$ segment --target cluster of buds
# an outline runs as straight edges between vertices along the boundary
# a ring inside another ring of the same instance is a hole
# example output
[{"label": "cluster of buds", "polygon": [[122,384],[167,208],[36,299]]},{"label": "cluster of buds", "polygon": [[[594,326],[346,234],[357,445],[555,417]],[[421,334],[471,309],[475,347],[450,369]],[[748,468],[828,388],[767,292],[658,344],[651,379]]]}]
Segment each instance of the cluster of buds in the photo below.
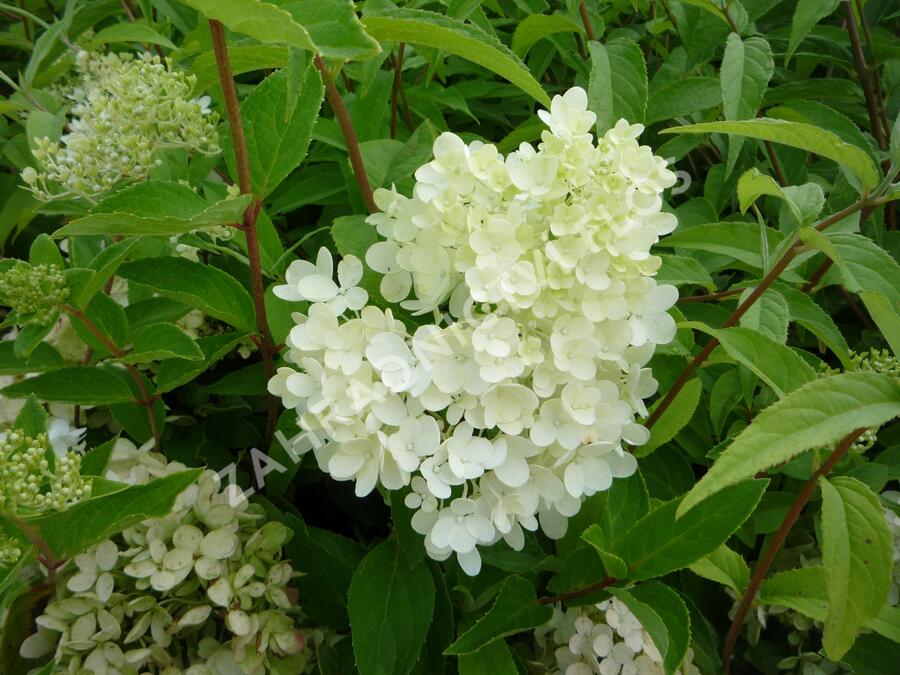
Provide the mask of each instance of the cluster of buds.
[{"label": "cluster of buds", "polygon": [[[855,371],[872,372],[890,376],[896,378],[900,378],[900,361],[886,349],[873,349],[866,352],[859,353],[855,352],[850,355],[851,366],[846,370]],[[862,453],[870,449],[876,443],[878,428],[871,428],[864,431],[851,447],[852,452]],[[826,376],[837,374],[843,371],[825,366],[822,373]]]},{"label": "cluster of buds", "polygon": [[[42,433],[33,438],[20,429],[0,433],[0,512],[18,515],[35,515],[49,511],[62,511],[78,501],[91,496],[92,480],[80,475],[81,455],[74,451],[55,454],[47,434]],[[19,560],[22,552],[20,543],[14,538],[0,532],[0,565],[9,565]]]},{"label": "cluster of buds", "polygon": [[[599,603],[565,610],[556,605],[551,621],[535,631],[536,641],[547,653],[550,672],[557,675],[663,675],[663,659],[657,647],[636,616],[616,597]],[[680,675],[699,675],[699,670],[693,663],[693,653],[689,649],[684,661],[676,672]]]},{"label": "cluster of buds", "polygon": [[56,315],[56,307],[68,298],[69,292],[63,272],[56,264],[43,264],[33,265],[21,260],[0,274],[0,301],[16,310],[19,316],[19,323],[24,324],[32,321],[39,324],[49,324]]},{"label": "cluster of buds", "polygon": [[172,70],[170,62],[148,54],[109,53],[103,54],[81,50],[75,59],[76,78],[61,92],[69,107],[68,132],[57,142],[48,137],[36,138],[33,153],[43,169],[26,168],[22,173],[23,180],[40,200],[68,196],[94,198],[110,189],[122,180],[143,178],[159,161],[156,155],[158,149],[168,147],[184,147],[207,154],[219,153],[216,114],[209,112],[209,97],[191,97],[197,78],[187,72]]},{"label": "cluster of buds", "polygon": [[[265,522],[263,511],[221,489],[217,474],[207,470],[178,497],[174,510],[166,517],[148,519],[79,555],[58,575],[57,594],[36,622],[40,630],[24,642],[20,653],[30,658],[43,658],[53,654],[57,664],[53,673],[163,673],[167,675],[259,674],[304,671],[309,660],[310,635],[297,628],[288,582],[295,574],[290,564],[282,559],[282,548],[291,531],[279,522]],[[129,468],[132,446],[114,450],[109,475],[141,481],[185,468],[152,453],[137,451],[147,459]]]},{"label": "cluster of buds", "polygon": [[11,430],[0,435],[0,510],[14,514],[32,514],[50,510],[61,511],[91,494],[91,479],[82,477],[80,471],[82,456],[73,450],[61,455],[55,455],[47,435],[42,433],[33,438],[20,430]]}]

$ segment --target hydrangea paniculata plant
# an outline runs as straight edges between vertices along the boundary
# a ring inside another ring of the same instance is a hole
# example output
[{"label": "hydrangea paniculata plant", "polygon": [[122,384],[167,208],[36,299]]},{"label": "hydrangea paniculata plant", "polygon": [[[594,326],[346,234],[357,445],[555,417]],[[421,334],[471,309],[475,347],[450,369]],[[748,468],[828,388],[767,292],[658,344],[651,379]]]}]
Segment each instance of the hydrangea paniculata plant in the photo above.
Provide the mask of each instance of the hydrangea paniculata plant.
[{"label": "hydrangea paniculata plant", "polygon": [[676,181],[666,162],[636,141],[643,127],[620,121],[595,144],[590,131],[595,121],[583,89],[573,88],[538,114],[549,127],[537,148],[525,143],[504,159],[494,146],[444,133],[434,142],[434,159],[418,169],[412,198],[384,189],[375,194],[382,212],[368,218],[383,239],[367,249],[366,263],[380,274],[383,298],[420,317],[434,317],[411,332],[392,312],[367,303],[367,292],[357,287],[364,271],[360,259],[345,255],[334,282],[332,256],[323,248],[316,263],[297,261],[287,270],[287,283],[274,290],[282,299],[312,302],[288,337],[290,367],[281,368],[268,387],[298,413],[300,428],[329,440],[315,448],[319,466],[338,480],[356,480],[356,495],[366,495],[379,484],[391,491],[412,486],[405,503],[416,510],[413,522],[433,559],[442,560],[455,553],[465,572],[476,575],[481,563],[477,547],[504,539],[516,550],[524,546],[524,529],[561,537],[585,497],[609,488],[614,478],[632,475],[637,463],[624,446],[645,443],[650,433],[636,420],[648,413],[644,401],[658,386],[646,364],[656,348],[674,338],[675,324],[667,312],[677,298],[676,288],[652,280],[661,263],[649,248],[677,225],[674,215],[662,212],[662,192]]}]

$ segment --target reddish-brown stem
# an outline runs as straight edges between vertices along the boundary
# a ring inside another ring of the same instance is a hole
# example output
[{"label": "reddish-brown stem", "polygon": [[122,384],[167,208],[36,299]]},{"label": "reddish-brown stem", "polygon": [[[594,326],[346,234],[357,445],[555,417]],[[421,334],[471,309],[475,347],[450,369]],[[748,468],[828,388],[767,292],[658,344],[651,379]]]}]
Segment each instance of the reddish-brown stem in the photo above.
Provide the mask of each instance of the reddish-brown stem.
[{"label": "reddish-brown stem", "polygon": [[731,658],[743,623],[766,574],[796,521],[815,490],[819,478],[827,475],[848,450],[865,429],[859,427],[843,438],[824,463],[812,475],[801,488],[779,528],[772,537],[767,547],[756,566],[753,576],[742,597],[725,640],[722,657],[723,665],[726,675],[729,671]]},{"label": "reddish-brown stem", "polygon": [[369,213],[375,213],[379,211],[374,199],[373,192],[366,173],[357,137],[349,114],[331,75],[320,56],[316,55],[314,61],[322,76],[325,87],[325,94],[334,113],[344,137],[351,165],[363,200]]},{"label": "reddish-brown stem", "polygon": [[576,590],[571,592],[553,596],[542,597],[538,600],[538,604],[547,605],[579,598],[597,591],[602,590],[615,584],[616,580],[611,577],[607,577],[599,582]]},{"label": "reddish-brown stem", "polygon": [[880,120],[875,96],[861,45],[858,28],[850,0],[845,0],[844,4],[847,17],[847,27],[851,44],[855,67],[863,89],[869,119],[873,135],[879,148],[883,150],[887,147]]},{"label": "reddish-brown stem", "polygon": [[[733,327],[750,308],[777,279],[799,252],[799,242],[795,242],[782,256],[749,295],[723,323],[722,328]],[[645,422],[646,428],[651,428],[668,408],[691,377],[718,345],[719,341],[713,337],[689,363]],[[815,228],[821,231],[836,223],[866,206],[867,202],[865,198],[845,208],[820,222]]]},{"label": "reddish-brown stem", "polygon": [[[211,39],[231,133],[239,188],[242,194],[254,195],[247,146],[235,84],[223,25],[219,21],[209,20]],[[260,353],[267,378],[271,378],[275,373],[274,363],[276,354],[265,310],[264,286],[258,237],[256,225],[261,206],[260,199],[252,199],[245,211],[240,228],[245,233],[251,282],[251,290],[254,303],[257,330],[260,335]],[[277,421],[278,403],[276,398],[269,394],[266,436],[267,445],[273,435]]]},{"label": "reddish-brown stem", "polygon": [[770,141],[765,141],[768,156],[779,185],[782,187],[786,187],[788,185],[788,181],[776,153],[773,143]]},{"label": "reddish-brown stem", "polygon": [[390,136],[393,140],[397,138],[397,126],[400,88],[402,83],[402,66],[405,48],[405,43],[400,43],[395,57],[392,57],[394,68],[394,77],[392,85],[391,96]]},{"label": "reddish-brown stem", "polygon": [[832,259],[826,257],[810,278],[808,282],[803,286],[803,291],[807,293],[813,290],[818,284],[830,268],[832,267],[833,263]]},{"label": "reddish-brown stem", "polygon": [[[872,78],[875,96],[879,114],[882,124],[886,141],[890,141],[891,126],[886,113],[883,95],[883,91],[877,64],[873,64],[876,65],[870,71]],[[865,16],[863,4],[862,0],[856,0],[856,4],[857,10],[869,50],[874,60],[874,42],[870,28]]]},{"label": "reddish-brown stem", "polygon": [[[150,394],[146,387],[143,377],[133,364],[125,364],[128,372],[138,389],[142,400],[135,401],[147,410],[149,427],[154,440],[154,447],[157,451],[161,449],[161,435],[156,419],[155,408],[156,396]],[[87,317],[83,311],[74,306],[66,304],[61,308],[71,316],[79,321],[84,327],[89,332],[97,339],[112,356],[119,358],[126,356],[127,352],[116,344],[95,324]]]},{"label": "reddish-brown stem", "polygon": [[579,9],[587,37],[589,41],[594,41],[596,37],[586,4],[583,0],[579,3]]}]

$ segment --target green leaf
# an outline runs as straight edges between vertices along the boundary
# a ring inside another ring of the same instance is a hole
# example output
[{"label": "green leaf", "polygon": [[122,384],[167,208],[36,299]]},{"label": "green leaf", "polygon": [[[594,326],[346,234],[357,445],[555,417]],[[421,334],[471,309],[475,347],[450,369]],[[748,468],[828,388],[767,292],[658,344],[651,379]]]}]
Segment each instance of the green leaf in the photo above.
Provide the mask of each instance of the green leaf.
[{"label": "green leaf", "polygon": [[846,368],[850,365],[850,357],[849,348],[843,336],[831,317],[807,294],[795,288],[782,284],[778,284],[777,289],[780,295],[787,301],[791,321],[795,322],[812,333],[828,347],[840,360]]},{"label": "green leaf", "polygon": [[682,497],[661,504],[634,524],[615,551],[628,562],[631,573],[630,578],[637,581],[664,575],[687,566],[715,551],[752,513],[766,489],[768,480],[750,480],[733,485],[711,496],[698,507],[676,518]]},{"label": "green leaf", "polygon": [[[669,642],[668,631],[666,625],[655,608],[637,599],[632,593],[633,589],[614,588],[609,590],[612,595],[626,605],[640,623],[643,629],[650,637],[660,654],[664,655],[668,652]],[[667,668],[663,671],[668,675],[673,672]]]},{"label": "green leaf", "polygon": [[415,664],[427,634],[435,603],[435,589],[433,579],[426,565],[420,564],[413,568],[407,566],[396,542],[386,541],[378,545],[364,558],[355,572],[349,590],[349,601],[348,605],[354,652],[360,675],[406,675]]},{"label": "green leaf", "polygon": [[[661,620],[666,630],[667,646],[665,650],[660,650],[663,660],[664,672],[668,675],[676,673],[684,660],[691,640],[691,625],[690,616],[686,605],[679,594],[663,583],[655,581],[648,581],[629,590],[632,597],[646,606],[652,608]],[[659,641],[651,634],[654,644],[659,648]]]},{"label": "green leaf", "polygon": [[504,581],[493,605],[474,625],[463,633],[459,637],[444,653],[448,655],[463,655],[473,653],[492,642],[546,623],[551,617],[553,612],[552,608],[537,604],[534,586],[523,577],[514,574]]},{"label": "green leaf", "polygon": [[892,302],[882,294],[864,291],[859,294],[869,313],[882,333],[895,355],[900,354],[900,309],[896,302]]},{"label": "green leaf", "polygon": [[286,513],[286,522],[294,532],[294,536],[285,546],[285,555],[291,559],[295,568],[304,574],[294,582],[304,600],[304,612],[313,620],[337,629],[348,628],[350,624],[347,611],[347,595],[354,572],[366,553],[363,547],[336,533],[307,526],[300,518]]},{"label": "green leaf", "polygon": [[51,549],[61,558],[68,558],[117,533],[148,518],[166,516],[171,510],[178,495],[196,480],[202,469],[193,469],[180,472],[139,485],[122,487],[123,489],[79,502],[65,511],[51,513],[25,521],[36,530]]},{"label": "green leaf", "polygon": [[698,504],[725,487],[739,482],[771,467],[788,461],[806,450],[835,443],[852,430],[861,427],[876,427],[900,414],[900,382],[886,375],[866,372],[852,372],[817,379],[796,390],[759,413],[723,452],[709,470],[686,496],[678,512],[682,517]]},{"label": "green leaf", "polygon": [[224,333],[224,334],[202,337],[195,342],[203,352],[203,360],[171,359],[161,362],[157,376],[157,393],[163,393],[174,389],[194,379],[235,348],[247,334],[241,333]]},{"label": "green leaf", "polygon": [[631,124],[644,122],[647,105],[648,91],[647,72],[643,54],[639,45],[632,40],[620,38],[604,43],[592,42],[588,44],[592,63],[588,88],[589,109],[597,115],[596,127],[599,135],[603,133],[614,126],[618,120],[623,118]]},{"label": "green leaf", "polygon": [[722,103],[722,95],[720,83],[715,77],[688,77],[681,79],[675,80],[663,86],[651,90],[649,94],[645,119],[646,124],[688,115],[705,110],[716,107]]},{"label": "green leaf", "polygon": [[[307,54],[300,73],[296,74],[295,91],[289,99],[288,84],[288,71],[280,70],[268,77],[253,89],[241,105],[241,111],[246,139],[254,193],[260,197],[266,197],[300,164],[305,157],[324,94],[324,87],[320,76]],[[232,150],[230,146],[226,156],[232,175],[236,173]]]},{"label": "green leaf", "polygon": [[755,168],[751,168],[741,175],[738,181],[737,188],[737,193],[741,212],[746,212],[750,205],[763,195],[769,195],[784,199],[784,192],[774,179]]},{"label": "green leaf", "polygon": [[606,572],[607,576],[621,580],[627,578],[628,574],[627,564],[622,558],[611,552],[613,547],[607,536],[604,529],[598,524],[593,524],[582,533],[581,539],[587,543],[595,549],[600,557]]},{"label": "green leaf", "polygon": [[790,35],[788,44],[785,54],[785,63],[786,67],[796,49],[816,24],[822,19],[830,15],[840,5],[840,0],[798,0],[790,26]]},{"label": "green leaf", "polygon": [[294,20],[290,13],[272,4],[259,0],[183,0],[184,4],[194,8],[210,19],[219,21],[233,31],[247,35],[263,43],[270,44],[285,44],[314,52],[318,51],[308,31]]},{"label": "green leaf", "polygon": [[381,41],[401,42],[432,47],[439,44],[442,50],[471,61],[498,75],[528,94],[543,105],[549,107],[550,99],[542,87],[518,58],[495,37],[483,31],[476,26],[428,11],[407,9],[393,9],[363,17],[363,24],[370,35]]},{"label": "green leaf", "polygon": [[17,375],[47,371],[63,367],[66,363],[54,347],[44,342],[40,342],[31,353],[28,359],[23,359],[17,356],[14,351],[14,342],[5,340],[0,342],[0,376]]},{"label": "green leaf", "polygon": [[125,380],[107,369],[94,367],[73,366],[46,372],[10,385],[0,391],[5,396],[20,398],[33,394],[43,400],[80,405],[103,405],[134,400],[132,392]]},{"label": "green leaf", "polygon": [[836,661],[841,659],[851,647],[860,629],[870,620],[876,617],[886,603],[892,578],[893,558],[892,536],[878,498],[866,485],[856,479],[844,476],[828,480],[821,478],[819,482],[823,497],[821,543],[829,608],[824,628],[823,645],[828,657]]},{"label": "green leaf", "polygon": [[83,457],[81,467],[81,475],[86,476],[105,476],[107,465],[118,440],[118,436],[110,439],[104,443],[86,452]]},{"label": "green leaf", "polygon": [[26,435],[34,437],[47,431],[47,422],[48,416],[46,411],[34,395],[30,395],[27,399],[13,422],[13,428],[23,430]]},{"label": "green leaf", "polygon": [[[763,335],[783,345],[786,343],[790,314],[787,302],[776,290],[769,288],[756,300],[739,320],[740,326],[746,327]],[[749,288],[741,294],[739,302],[743,303],[749,296],[753,289]]]},{"label": "green leaf", "polygon": [[519,672],[517,668],[511,652],[505,641],[501,640],[496,640],[484,646],[471,654],[461,655],[458,661],[459,675],[518,675]]},{"label": "green leaf", "polygon": [[[753,119],[758,110],[768,83],[774,71],[774,63],[769,43],[762,37],[752,37],[742,41],[738,34],[732,32],[728,38],[720,70],[720,76],[724,116],[726,120]],[[730,174],[736,163],[744,140],[743,136],[730,136],[729,140],[725,173],[726,177]]]},{"label": "green leaf", "polygon": [[[690,421],[699,402],[702,391],[702,386],[699,378],[692,378],[682,389],[652,427],[650,440],[642,446],[638,446],[635,450],[635,456],[644,457],[672,439]],[[651,411],[660,403],[656,402]]]},{"label": "green leaf", "polygon": [[90,41],[90,45],[97,46],[107,44],[124,42],[161,45],[169,49],[176,49],[176,45],[167,38],[145,24],[144,23],[118,23],[107,27],[97,32]]},{"label": "green leaf", "polygon": [[125,263],[119,270],[119,275],[128,280],[151,288],[163,296],[202,310],[208,315],[226,322],[238,329],[251,332],[255,330],[255,312],[252,299],[240,283],[227,273],[213,267],[178,257],[147,258]]},{"label": "green leaf", "polygon": [[749,567],[742,557],[724,544],[708,555],[688,566],[691,571],[702,577],[723,585],[727,586],[739,594],[743,593],[749,581]]},{"label": "green leaf", "polygon": [[881,675],[892,672],[900,661],[900,641],[888,639],[877,635],[867,634],[861,634],[852,649],[841,661],[852,668],[852,672],[856,675]]},{"label": "green leaf", "polygon": [[763,379],[780,397],[817,378],[816,371],[795,351],[747,327],[735,327],[724,329],[712,329],[705,325],[695,322],[685,322],[685,326],[704,331],[718,339],[723,349],[736,361],[749,369]]},{"label": "green leaf", "polygon": [[811,152],[832,160],[851,171],[859,180],[866,192],[870,190],[879,182],[879,173],[868,153],[857,147],[843,142],[833,133],[818,127],[802,123],[762,117],[753,120],[739,121],[711,122],[665,129],[660,133],[693,134],[718,133],[734,134],[783,144]]},{"label": "green leaf", "polygon": [[571,19],[561,14],[546,15],[542,14],[531,14],[518,24],[512,36],[512,49],[520,58],[524,58],[527,53],[536,42],[551,35],[564,32],[571,33],[583,33],[582,27]]},{"label": "green leaf", "polygon": [[[115,212],[98,211],[72,221],[53,233],[53,238],[59,238],[75,235],[144,236],[174,236],[200,229],[239,223],[250,198],[248,194],[233,198],[227,198],[211,205],[202,201],[198,202],[199,209],[191,215],[178,217],[160,214],[156,215],[151,214],[145,215],[133,212],[139,210],[144,213],[147,209],[142,202],[136,201],[127,206],[141,207]],[[135,191],[148,183],[140,183],[134,186]],[[97,208],[103,208],[102,204]]]},{"label": "green leaf", "polygon": [[[761,236],[759,223],[731,222],[721,222],[704,224],[678,230],[656,243],[659,247],[693,250],[700,250],[725,255],[758,269],[763,270],[763,261],[760,251]],[[784,239],[784,234],[766,226],[764,230],[770,251],[777,249]]]},{"label": "green leaf", "polygon": [[710,275],[699,261],[693,258],[668,254],[659,254],[658,256],[662,262],[655,278],[658,284],[669,284],[677,286],[686,285],[700,285],[710,290],[715,289],[715,284]]},{"label": "green leaf", "polygon": [[824,621],[827,613],[827,601],[825,596],[824,571],[821,566],[809,566],[776,573],[767,578],[762,585],[758,596],[761,603],[768,605],[783,606],[797,611],[806,616],[819,621]]},{"label": "green leaf", "polygon": [[380,53],[381,49],[377,41],[367,34],[357,16],[353,0],[334,0],[324,3],[319,0],[296,0],[281,6],[300,24],[306,29],[316,46],[319,53],[331,58],[353,60],[364,60]]},{"label": "green leaf", "polygon": [[847,290],[856,293],[865,291],[879,293],[894,302],[900,301],[900,267],[891,255],[878,246],[870,239],[862,235],[849,233],[834,233],[827,236],[813,228],[805,228],[799,233],[804,242],[821,250],[834,261],[840,272],[843,284]]},{"label": "green leaf", "polygon": [[98,253],[96,257],[90,262],[89,269],[94,271],[93,276],[83,284],[77,294],[72,299],[73,304],[82,310],[102,288],[119,267],[125,260],[139,239],[135,238],[128,238],[111,244]]},{"label": "green leaf", "polygon": [[197,343],[176,325],[169,323],[155,323],[144,327],[135,333],[131,350],[126,356],[117,360],[124,363],[146,363],[174,358],[197,360],[203,358],[203,353]]}]

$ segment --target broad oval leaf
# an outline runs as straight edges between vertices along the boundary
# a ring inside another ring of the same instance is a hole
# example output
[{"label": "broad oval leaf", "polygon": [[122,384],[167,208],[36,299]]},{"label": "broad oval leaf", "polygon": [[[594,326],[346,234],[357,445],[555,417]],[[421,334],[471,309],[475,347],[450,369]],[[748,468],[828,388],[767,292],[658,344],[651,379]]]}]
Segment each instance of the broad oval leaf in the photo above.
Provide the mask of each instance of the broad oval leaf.
[{"label": "broad oval leaf", "polygon": [[699,378],[692,378],[682,389],[652,427],[650,440],[645,444],[635,448],[635,456],[640,457],[648,455],[662,445],[670,441],[691,419],[698,404],[703,389]]},{"label": "broad oval leaf", "polygon": [[249,294],[237,280],[222,270],[183,258],[168,257],[164,258],[146,258],[129,262],[119,268],[119,275],[131,282],[142,284],[151,288],[161,295],[203,310],[206,314],[222,320],[241,330],[255,331],[255,318],[253,302]]},{"label": "broad oval leaf", "polygon": [[629,578],[637,581],[664,575],[690,565],[715,550],[724,543],[753,512],[768,485],[768,480],[750,480],[729,487],[711,496],[695,509],[678,518],[676,514],[682,501],[680,497],[664,503],[652,510],[633,525],[614,552],[628,562],[630,573]]},{"label": "broad oval leaf", "polygon": [[80,405],[104,405],[129,401],[135,399],[126,380],[106,368],[75,366],[71,366],[46,372],[10,385],[0,391],[3,396],[19,398],[33,394],[42,400]]},{"label": "broad oval leaf", "polygon": [[469,60],[495,73],[521,89],[543,105],[549,106],[550,99],[540,84],[517,57],[494,36],[489,35],[476,26],[425,10],[397,9],[363,17],[363,24],[371,35],[380,40],[422,45],[431,47],[438,45],[445,51]]},{"label": "broad oval leaf", "polygon": [[823,646],[828,657],[837,661],[850,649],[860,629],[870,620],[876,617],[887,601],[892,576],[893,562],[892,536],[877,496],[863,483],[853,478],[844,476],[827,480],[822,478],[819,482],[823,498],[821,536],[825,582],[828,601],[828,612],[824,627]]},{"label": "broad oval leaf", "polygon": [[290,13],[270,3],[259,0],[183,0],[183,2],[197,10],[209,19],[219,21],[231,30],[247,35],[263,43],[274,44],[287,44],[303,49],[316,52],[317,48],[308,31],[294,20]]},{"label": "broad oval leaf", "polygon": [[734,134],[783,144],[802,149],[832,160],[845,167],[857,177],[866,191],[870,190],[879,182],[879,173],[868,153],[857,147],[844,142],[831,132],[809,124],[762,117],[752,120],[702,123],[666,129],[660,132],[666,134],[694,134],[717,133]]},{"label": "broad oval leaf", "polygon": [[531,14],[519,23],[512,36],[512,49],[520,58],[524,57],[532,46],[539,40],[554,34],[565,32],[572,33],[582,33],[583,29],[580,25],[571,19],[561,14],[546,15],[542,14]]},{"label": "broad oval leaf", "polygon": [[629,39],[619,38],[606,43],[592,42],[588,44],[592,63],[588,87],[589,109],[597,115],[596,128],[600,134],[613,127],[619,119],[623,118],[632,124],[644,122],[647,104],[648,90],[647,71],[643,53],[637,43]]},{"label": "broad oval leaf", "polygon": [[507,578],[503,583],[493,605],[475,624],[461,635],[444,653],[448,655],[462,655],[471,653],[498,639],[542,625],[551,618],[553,611],[550,607],[537,604],[534,586],[523,577],[515,575]]},{"label": "broad oval leaf", "polygon": [[150,517],[164,516],[170,512],[178,495],[196,480],[202,469],[193,469],[180,472],[139,485],[131,486],[121,485],[122,489],[82,501],[61,512],[50,513],[27,521],[55,553],[64,558],[72,557],[90,546]]},{"label": "broad oval leaf", "polygon": [[410,568],[395,541],[385,541],[369,552],[356,569],[350,585],[348,607],[356,665],[361,675],[404,675],[410,671],[417,661],[431,621],[435,602],[434,582],[427,566],[423,564]]},{"label": "broad oval leaf", "polygon": [[725,488],[755,475],[759,472],[787,461],[809,449],[834,443],[854,429],[861,427],[877,427],[900,414],[900,382],[890,376],[867,372],[853,372],[817,379],[801,387],[762,411],[744,431],[726,448],[706,474],[685,497],[678,510],[679,517],[684,516],[705,499]]}]

